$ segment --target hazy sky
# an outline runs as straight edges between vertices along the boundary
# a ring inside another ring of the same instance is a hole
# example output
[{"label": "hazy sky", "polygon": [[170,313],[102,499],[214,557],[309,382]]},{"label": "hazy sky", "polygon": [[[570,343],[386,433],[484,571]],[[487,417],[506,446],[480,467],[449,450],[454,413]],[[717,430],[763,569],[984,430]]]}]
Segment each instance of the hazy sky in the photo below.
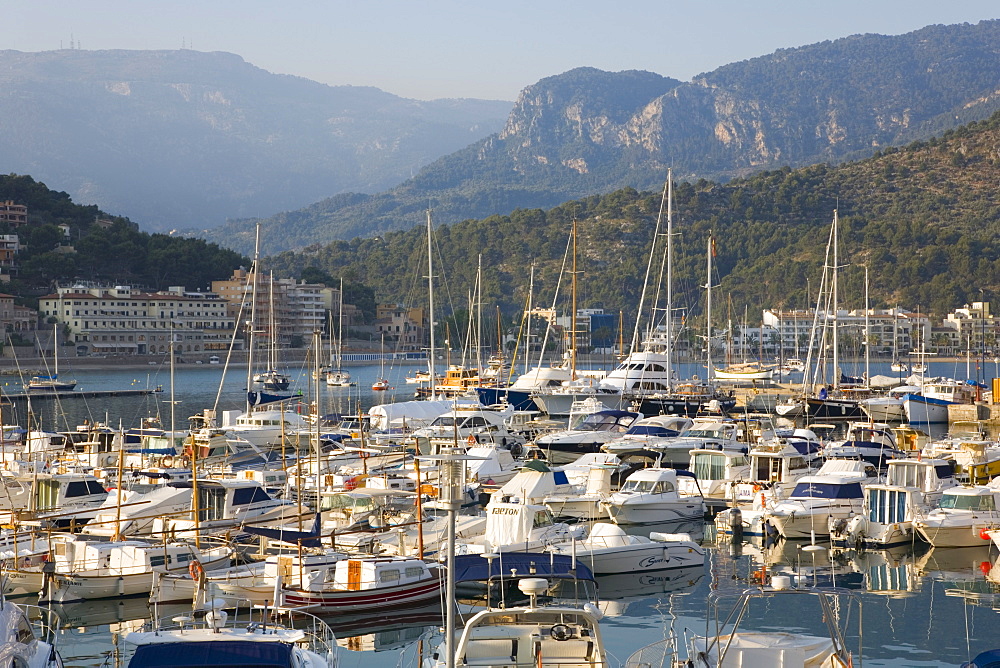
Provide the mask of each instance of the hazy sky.
[{"label": "hazy sky", "polygon": [[609,70],[642,69],[685,80],[724,64],[787,48],[859,33],[902,34],[929,24],[971,22],[1000,17],[998,0],[840,0],[832,3],[813,0],[704,1],[692,0],[464,0],[282,0],[2,0],[0,49],[35,51],[69,48],[72,38],[82,49],[175,49],[184,46],[203,51],[229,51],[268,71],[298,75],[329,84],[369,85],[411,98],[471,97],[513,100],[522,87],[580,65]]}]

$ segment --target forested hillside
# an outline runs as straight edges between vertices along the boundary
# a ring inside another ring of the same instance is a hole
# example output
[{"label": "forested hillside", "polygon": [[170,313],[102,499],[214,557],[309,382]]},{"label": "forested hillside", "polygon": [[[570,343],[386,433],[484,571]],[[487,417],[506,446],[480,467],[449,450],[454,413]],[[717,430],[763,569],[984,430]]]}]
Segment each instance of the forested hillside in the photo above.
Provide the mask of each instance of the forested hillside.
[{"label": "forested hillside", "polygon": [[[154,290],[179,285],[201,290],[210,286],[211,281],[227,277],[235,268],[248,263],[247,259],[235,252],[198,239],[186,239],[142,232],[126,218],[111,216],[100,211],[97,207],[74,204],[67,193],[54,191],[29,176],[8,175],[0,177],[0,201],[10,200],[28,206],[28,224],[14,228],[7,224],[0,224],[0,234],[16,234],[22,247],[17,259],[18,269],[15,280],[0,287],[2,291],[26,298],[50,290],[54,283],[78,280],[133,285]],[[69,236],[65,235],[60,225],[69,226]]]},{"label": "forested hillside", "polygon": [[[841,303],[849,308],[863,308],[863,267],[870,269],[872,306],[899,306],[942,314],[979,296],[980,288],[1000,302],[1000,247],[994,242],[1000,232],[1000,112],[990,118],[899,149],[889,148],[866,160],[837,166],[820,165],[766,172],[722,184],[705,180],[679,183],[675,188],[676,275],[682,302],[696,314],[704,282],[708,234],[717,237],[715,262],[720,280],[719,294],[731,295],[735,305],[804,307],[815,298],[834,209],[839,209],[842,265]],[[574,217],[579,221],[580,307],[601,307],[634,318],[662,193],[624,189],[610,194],[572,201],[549,210],[521,209],[507,215],[440,226],[434,234],[439,255],[434,268],[453,304],[461,308],[474,281],[477,255],[482,254],[484,267],[484,302],[500,304],[509,313],[517,313],[525,304],[530,264],[537,264],[535,304],[550,304]],[[422,228],[371,238],[357,238],[298,253],[287,252],[269,259],[272,266],[294,275],[309,266],[373,285],[380,300],[423,303],[426,243]]]},{"label": "forested hillside", "polygon": [[[647,72],[607,72],[581,67],[525,87],[501,132],[429,164],[413,178],[382,194],[341,196],[265,221],[264,248],[271,251],[407,228],[422,223],[422,211],[430,204],[443,224],[523,208],[554,206],[569,199],[631,186],[639,189],[656,188],[668,164],[676,167],[679,178],[724,180],[766,169],[863,158],[882,148],[927,138],[970,121],[986,119],[1000,107],[1000,20],[970,25],[932,26],[900,36],[860,35],[792,49],[725,66],[685,83]],[[253,245],[253,222],[235,220],[210,237],[244,251]]]}]

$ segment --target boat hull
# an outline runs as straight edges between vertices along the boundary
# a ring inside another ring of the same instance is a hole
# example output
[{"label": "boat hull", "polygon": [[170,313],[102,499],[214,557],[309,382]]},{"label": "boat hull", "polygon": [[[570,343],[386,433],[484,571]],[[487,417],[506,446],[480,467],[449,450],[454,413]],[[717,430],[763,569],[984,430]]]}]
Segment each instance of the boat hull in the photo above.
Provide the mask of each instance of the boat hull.
[{"label": "boat hull", "polygon": [[284,589],[281,596],[285,605],[291,607],[310,606],[321,611],[356,612],[392,607],[403,607],[431,599],[437,599],[443,582],[442,578],[438,575],[432,578],[405,585],[353,591],[341,590],[313,591],[298,589]]},{"label": "boat hull", "polygon": [[948,423],[948,407],[952,402],[918,395],[908,394],[904,396],[904,408],[907,420],[910,424],[935,423]]}]

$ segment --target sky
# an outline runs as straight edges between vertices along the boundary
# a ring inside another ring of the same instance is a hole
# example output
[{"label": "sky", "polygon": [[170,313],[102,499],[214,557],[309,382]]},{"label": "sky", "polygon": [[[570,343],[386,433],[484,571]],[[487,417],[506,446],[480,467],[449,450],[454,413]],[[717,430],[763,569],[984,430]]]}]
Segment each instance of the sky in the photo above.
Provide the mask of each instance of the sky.
[{"label": "sky", "polygon": [[789,48],[861,33],[900,34],[931,24],[971,23],[1000,17],[998,0],[840,0],[831,3],[814,0],[703,1],[693,0],[421,0],[171,0],[2,0],[0,50],[43,51],[76,46],[83,49],[180,49],[232,52],[266,71],[300,76],[332,85],[373,86],[404,97],[419,99],[457,97],[514,100],[521,89],[543,78],[583,65],[613,71],[639,69],[683,80],[729,63]]}]

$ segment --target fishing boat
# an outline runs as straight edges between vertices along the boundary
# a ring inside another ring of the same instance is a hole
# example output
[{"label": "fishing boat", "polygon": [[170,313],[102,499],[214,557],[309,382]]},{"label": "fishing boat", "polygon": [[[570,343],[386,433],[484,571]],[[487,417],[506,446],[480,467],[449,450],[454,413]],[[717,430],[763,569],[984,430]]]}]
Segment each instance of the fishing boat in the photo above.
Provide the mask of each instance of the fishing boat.
[{"label": "fishing boat", "polygon": [[225,545],[206,545],[200,548],[188,543],[172,542],[160,544],[137,540],[113,541],[68,539],[57,543],[54,552],[54,573],[45,572],[40,601],[62,602],[143,595],[148,595],[154,580],[154,572],[162,573],[181,572],[196,577],[198,573],[222,566],[228,566],[235,550]]},{"label": "fishing boat", "polygon": [[975,400],[976,390],[973,384],[952,379],[937,379],[923,384],[921,393],[908,393],[902,398],[907,421],[912,424],[935,423],[948,423],[948,406],[956,404],[971,404]]},{"label": "fishing boat", "polygon": [[310,568],[307,573],[298,575],[298,585],[283,585],[280,591],[280,603],[289,607],[307,607],[319,611],[335,611],[339,613],[356,613],[391,607],[403,607],[438,598],[444,581],[443,570],[439,564],[429,564],[413,557],[381,556],[377,557],[354,557],[341,559],[323,566]]}]

